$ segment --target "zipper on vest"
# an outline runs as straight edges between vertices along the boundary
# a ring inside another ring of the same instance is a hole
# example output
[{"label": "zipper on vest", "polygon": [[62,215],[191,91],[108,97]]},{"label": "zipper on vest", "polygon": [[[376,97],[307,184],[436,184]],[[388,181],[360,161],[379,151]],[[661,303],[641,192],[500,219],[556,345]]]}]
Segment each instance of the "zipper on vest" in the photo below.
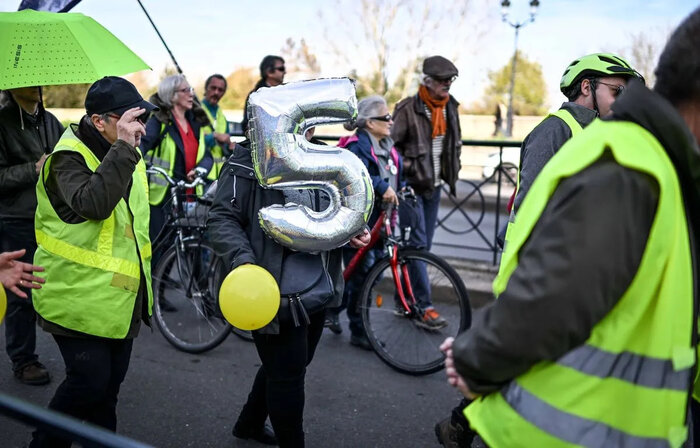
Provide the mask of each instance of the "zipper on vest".
[{"label": "zipper on vest", "polygon": [[298,327],[300,324],[296,308],[295,302],[293,297],[288,297],[290,311],[291,313],[293,322],[295,327]]}]

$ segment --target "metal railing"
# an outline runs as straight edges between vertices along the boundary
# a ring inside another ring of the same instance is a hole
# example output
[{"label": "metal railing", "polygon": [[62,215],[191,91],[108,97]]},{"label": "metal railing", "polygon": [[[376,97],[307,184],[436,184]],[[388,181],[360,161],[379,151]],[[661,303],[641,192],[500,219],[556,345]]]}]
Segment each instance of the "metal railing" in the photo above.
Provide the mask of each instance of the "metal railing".
[{"label": "metal railing", "polygon": [[53,436],[76,442],[87,448],[152,448],[152,446],[83,422],[68,416],[52,411],[13,397],[0,393],[0,413],[23,423],[41,430]]},{"label": "metal railing", "polygon": [[[501,214],[505,209],[509,197],[503,197],[502,185],[508,184],[515,188],[517,180],[517,174],[513,174],[503,161],[503,148],[520,148],[523,143],[519,141],[462,140],[462,151],[468,148],[481,147],[499,148],[499,162],[491,175],[479,181],[460,179],[457,186],[458,197],[450,195],[448,186],[443,186],[441,200],[443,211],[447,207],[447,212],[438,215],[437,227],[444,229],[447,233],[459,237],[473,232],[478,236],[477,240],[478,244],[462,244],[434,239],[432,245],[436,246],[459,249],[466,251],[491,252],[491,263],[497,264],[501,248],[498,242],[498,234],[502,225]],[[495,179],[496,189],[495,197],[483,192],[484,186],[490,186]],[[318,139],[329,142],[335,142],[339,140],[340,136],[325,136],[317,135]],[[492,211],[495,216],[495,222],[491,224],[485,220],[486,213]],[[470,215],[470,211],[476,212]],[[464,258],[476,258],[468,256]]]}]

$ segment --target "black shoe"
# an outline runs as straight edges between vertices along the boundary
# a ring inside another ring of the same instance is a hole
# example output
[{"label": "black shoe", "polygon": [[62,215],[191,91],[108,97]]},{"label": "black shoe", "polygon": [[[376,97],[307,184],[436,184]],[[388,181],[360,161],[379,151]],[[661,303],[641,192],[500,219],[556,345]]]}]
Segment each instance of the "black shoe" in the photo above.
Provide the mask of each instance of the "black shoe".
[{"label": "black shoe", "polygon": [[373,349],[366,335],[362,334],[359,335],[351,334],[350,340],[350,344],[369,351],[373,350]]},{"label": "black shoe", "polygon": [[272,427],[266,424],[260,429],[257,431],[253,431],[248,428],[239,427],[237,422],[232,431],[232,435],[237,438],[242,439],[251,439],[265,445],[277,446],[278,442]]},{"label": "black shoe", "polygon": [[342,328],[339,321],[339,317],[337,313],[327,312],[326,317],[324,324],[324,327],[330,329],[333,333],[337,335],[342,333]]},{"label": "black shoe", "polygon": [[456,424],[452,421],[452,417],[449,417],[436,424],[434,430],[439,443],[446,448],[455,448],[470,447],[472,446],[472,442],[476,433],[469,428],[465,429],[462,425]]},{"label": "black shoe", "polygon": [[14,377],[24,384],[33,385],[44,385],[50,383],[50,375],[45,366],[38,361],[34,361],[14,371]]}]

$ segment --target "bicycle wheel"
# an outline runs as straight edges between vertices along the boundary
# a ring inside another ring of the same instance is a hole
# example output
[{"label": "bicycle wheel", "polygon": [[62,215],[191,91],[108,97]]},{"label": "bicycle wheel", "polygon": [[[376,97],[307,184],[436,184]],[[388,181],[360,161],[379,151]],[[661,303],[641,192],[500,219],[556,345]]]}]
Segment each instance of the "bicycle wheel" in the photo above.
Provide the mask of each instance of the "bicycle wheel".
[{"label": "bicycle wheel", "polygon": [[169,248],[162,256],[153,274],[154,310],[155,320],[163,336],[177,349],[190,353],[200,353],[216,347],[227,337],[231,330],[231,326],[224,318],[219,308],[218,299],[219,286],[223,280],[223,262],[215,254],[213,250],[207,243],[200,240],[185,241],[183,253],[175,246]]},{"label": "bicycle wheel", "polygon": [[[362,320],[370,343],[380,359],[398,371],[413,375],[422,375],[436,372],[444,367],[444,356],[439,347],[446,337],[455,336],[468,328],[471,323],[471,312],[466,288],[458,274],[446,261],[431,253],[423,250],[406,249],[400,251],[398,256],[399,270],[404,266],[424,264],[428,275],[432,303],[440,314],[448,323],[445,327],[438,329],[428,329],[418,324],[422,317],[421,311],[413,304],[411,313],[405,313],[399,301],[390,263],[390,257],[386,257],[377,262],[369,272],[362,288],[360,299]],[[402,274],[401,282],[410,282]],[[410,283],[414,290],[415,280],[411,278]]]}]

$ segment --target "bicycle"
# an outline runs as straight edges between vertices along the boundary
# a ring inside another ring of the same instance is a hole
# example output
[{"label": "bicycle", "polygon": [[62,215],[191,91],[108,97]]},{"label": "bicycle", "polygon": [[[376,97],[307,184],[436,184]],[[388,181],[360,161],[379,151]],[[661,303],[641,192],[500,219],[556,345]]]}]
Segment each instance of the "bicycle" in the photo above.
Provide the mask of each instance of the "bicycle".
[{"label": "bicycle", "polygon": [[[424,375],[443,369],[445,357],[438,347],[447,336],[455,336],[468,328],[471,323],[471,311],[466,287],[457,273],[445,260],[426,250],[408,247],[407,241],[411,230],[407,225],[402,228],[399,236],[395,236],[393,223],[394,207],[391,205],[384,207],[371,231],[370,243],[358,251],[344,270],[344,279],[348,279],[367,252],[377,245],[381,238],[383,242],[385,256],[376,262],[369,271],[361,287],[358,301],[364,327],[372,347],[381,360],[396,370],[410,375]],[[414,294],[414,286],[418,283],[411,278],[411,271],[424,266],[429,279],[432,302],[447,321],[447,326],[440,329],[430,329],[421,324],[423,313]],[[415,200],[411,193],[399,193],[401,201]]]},{"label": "bicycle", "polygon": [[223,262],[215,253],[205,238],[206,214],[211,203],[210,193],[201,197],[186,194],[188,189],[195,189],[204,183],[203,177],[206,173],[199,172],[193,182],[175,181],[163,170],[157,167],[151,167],[146,171],[150,175],[160,175],[170,186],[168,214],[164,227],[152,242],[154,255],[163,250],[153,269],[154,320],[166,340],[179,350],[190,353],[201,353],[211,349],[223,342],[231,331],[231,326],[224,318],[219,308],[218,297],[219,288],[227,272]]}]

